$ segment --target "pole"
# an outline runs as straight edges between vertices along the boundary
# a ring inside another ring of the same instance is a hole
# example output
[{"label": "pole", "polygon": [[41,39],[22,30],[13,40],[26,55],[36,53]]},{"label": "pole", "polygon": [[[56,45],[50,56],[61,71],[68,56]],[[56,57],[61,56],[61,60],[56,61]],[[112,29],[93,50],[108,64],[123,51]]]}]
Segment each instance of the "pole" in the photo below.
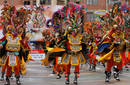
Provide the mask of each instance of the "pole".
[{"label": "pole", "polygon": [[57,0],[51,0],[51,5],[53,6],[57,5]]},{"label": "pole", "polygon": [[14,4],[14,0],[12,0],[12,7]]},{"label": "pole", "polygon": [[106,0],[106,11],[108,11],[108,0]]},{"label": "pole", "polygon": [[36,6],[39,7],[40,5],[40,0],[36,0]]}]

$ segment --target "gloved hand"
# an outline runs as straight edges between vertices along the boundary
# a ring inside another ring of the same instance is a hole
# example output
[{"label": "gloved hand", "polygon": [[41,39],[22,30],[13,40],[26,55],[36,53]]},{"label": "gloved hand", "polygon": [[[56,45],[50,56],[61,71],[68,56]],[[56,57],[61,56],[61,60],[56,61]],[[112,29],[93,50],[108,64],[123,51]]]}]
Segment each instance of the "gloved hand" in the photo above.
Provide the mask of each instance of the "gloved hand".
[{"label": "gloved hand", "polygon": [[4,46],[0,44],[0,49],[4,48],[2,47]]}]

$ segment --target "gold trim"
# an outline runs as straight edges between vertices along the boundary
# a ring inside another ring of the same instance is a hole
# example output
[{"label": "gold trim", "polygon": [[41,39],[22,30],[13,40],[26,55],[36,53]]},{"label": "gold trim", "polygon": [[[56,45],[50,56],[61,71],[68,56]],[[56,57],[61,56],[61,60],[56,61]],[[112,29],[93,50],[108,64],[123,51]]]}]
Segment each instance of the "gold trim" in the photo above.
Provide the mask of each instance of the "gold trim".
[{"label": "gold trim", "polygon": [[[68,36],[74,37],[72,38],[76,39],[79,35],[81,37],[79,39],[80,43],[72,43],[70,38],[68,37],[69,43],[73,45],[80,45],[81,43],[82,35],[81,34],[77,34],[75,37],[69,34]],[[70,44],[70,48],[72,51],[72,46]],[[82,50],[82,46],[80,46],[80,50]]]},{"label": "gold trim", "polygon": [[77,57],[77,64],[73,64],[72,62],[73,62],[72,56],[73,58],[72,54],[70,60],[71,58],[71,65],[75,65],[73,66],[79,65],[79,56],[75,56]]},{"label": "gold trim", "polygon": [[76,44],[74,45],[79,44],[81,44],[82,35],[78,34],[75,36],[75,37],[69,34],[68,36],[70,36],[74,38],[75,39],[79,36],[80,36],[79,41],[80,39],[80,43],[72,43],[70,38],[68,37],[70,45],[71,44]]},{"label": "gold trim", "polygon": [[83,64],[87,61],[86,60],[82,53],[81,52],[79,53],[83,56],[80,57],[82,57],[84,61],[82,63],[80,59],[80,63]]},{"label": "gold trim", "polygon": [[63,64],[68,65],[70,62],[70,58],[69,60],[66,64],[64,61],[67,54],[66,52],[63,56],[62,63]]},{"label": "gold trim", "polygon": [[9,37],[10,35],[13,40],[13,36],[10,34],[6,34],[7,43],[6,46],[6,50],[13,51],[19,51],[20,49],[20,40],[22,40],[21,36],[20,35],[16,36],[20,38],[18,41],[19,49],[15,50],[17,49],[10,49],[7,47],[9,43],[8,35]]},{"label": "gold trim", "polygon": [[110,60],[113,52],[115,49],[114,47],[111,51],[100,58],[99,57],[98,61],[106,60]]},{"label": "gold trim", "polygon": [[[8,56],[9,58],[8,65],[11,67],[15,67],[13,66],[11,66],[10,63],[10,56]],[[15,59],[16,65],[15,66],[17,66],[17,59],[15,55]]]}]

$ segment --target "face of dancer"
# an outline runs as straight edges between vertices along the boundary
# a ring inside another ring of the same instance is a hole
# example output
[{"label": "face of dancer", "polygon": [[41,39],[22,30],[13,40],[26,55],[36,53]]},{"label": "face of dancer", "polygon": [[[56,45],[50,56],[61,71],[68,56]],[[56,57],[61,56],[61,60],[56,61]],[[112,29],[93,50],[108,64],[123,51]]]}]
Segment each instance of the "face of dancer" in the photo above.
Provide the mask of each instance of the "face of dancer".
[{"label": "face of dancer", "polygon": [[76,29],[77,28],[73,29],[72,35],[73,34],[75,37],[78,33],[78,28]]},{"label": "face of dancer", "polygon": [[10,26],[8,29],[8,33],[11,33],[12,35],[13,30]]},{"label": "face of dancer", "polygon": [[117,9],[118,9],[118,4],[116,4],[114,8]]},{"label": "face of dancer", "polygon": [[17,32],[20,36],[21,35],[23,34],[23,28],[19,28]]}]

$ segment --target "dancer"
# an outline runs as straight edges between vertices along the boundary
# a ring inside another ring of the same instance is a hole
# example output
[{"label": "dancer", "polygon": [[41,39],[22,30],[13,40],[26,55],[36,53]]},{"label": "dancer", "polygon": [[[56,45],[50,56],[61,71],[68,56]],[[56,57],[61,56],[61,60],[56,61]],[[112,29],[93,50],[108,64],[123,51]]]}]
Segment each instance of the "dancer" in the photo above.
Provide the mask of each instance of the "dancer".
[{"label": "dancer", "polygon": [[[27,19],[29,12],[29,11],[25,9],[22,8],[16,11],[16,10],[15,6],[9,6],[9,8],[8,9],[3,11],[5,14],[3,14],[3,21],[2,25],[4,26],[3,30],[4,36],[1,40],[0,38],[0,49],[3,56],[0,56],[5,58],[5,60],[2,71],[2,78],[4,75],[5,70],[7,67],[6,77],[6,81],[5,85],[10,85],[10,78],[12,74],[10,73],[13,72],[15,73],[16,80],[16,84],[18,85],[22,84],[20,82],[20,70],[22,74],[23,73],[25,73],[22,71],[26,69],[22,67],[21,68],[21,64],[23,66],[26,61],[27,61],[27,57],[29,53],[30,48],[29,47],[27,43],[27,36],[25,32],[26,32],[25,27],[27,21],[28,23],[28,17]],[[8,18],[6,17],[7,15],[8,17]]]}]

